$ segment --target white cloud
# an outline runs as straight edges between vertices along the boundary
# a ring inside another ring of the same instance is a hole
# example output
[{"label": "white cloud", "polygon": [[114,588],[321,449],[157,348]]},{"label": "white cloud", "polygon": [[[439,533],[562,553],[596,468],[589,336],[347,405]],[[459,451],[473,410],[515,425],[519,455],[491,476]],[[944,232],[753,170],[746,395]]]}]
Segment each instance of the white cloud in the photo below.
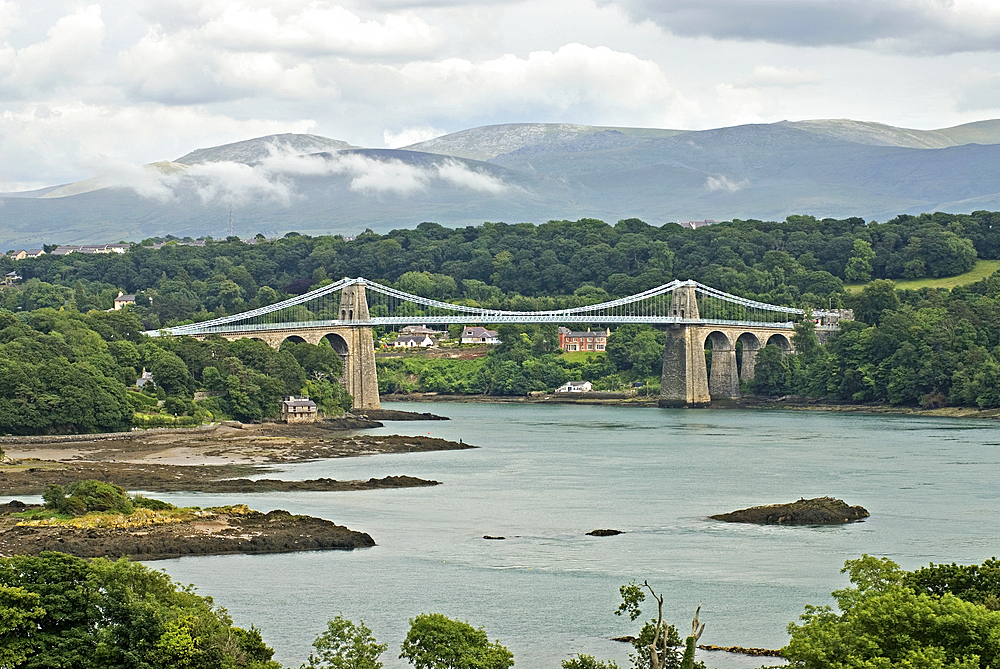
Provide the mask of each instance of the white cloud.
[{"label": "white cloud", "polygon": [[136,98],[172,104],[195,104],[265,95],[277,97],[306,98],[315,96],[320,90],[310,63],[298,62],[287,64],[273,53],[235,53],[200,46],[186,34],[166,34],[154,28],[132,47],[118,56],[122,80]]},{"label": "white cloud", "polygon": [[733,181],[724,175],[718,176],[709,176],[706,180],[705,187],[710,191],[723,191],[731,193],[736,192],[750,184],[747,180]]},{"label": "white cloud", "polygon": [[617,122],[650,123],[666,122],[691,113],[693,107],[678,94],[656,63],[604,47],[590,47],[579,44],[568,44],[555,51],[536,51],[523,58],[508,54],[495,59],[476,62],[455,58],[434,62],[414,62],[399,68],[381,68],[366,79],[356,81],[356,85],[396,91],[399,99],[425,113],[462,117],[490,114],[517,116],[534,114],[563,115],[583,112],[608,124]]},{"label": "white cloud", "polygon": [[1000,110],[1000,72],[990,72],[978,68],[966,74],[962,79],[960,91],[956,99],[956,107],[961,111]]},{"label": "white cloud", "polygon": [[[99,174],[110,161],[145,163],[153,157],[163,159],[178,157],[197,146],[210,146],[245,138],[289,132],[306,133],[315,125],[313,120],[278,121],[263,119],[236,119],[195,107],[135,106],[90,105],[78,102],[59,102],[50,104],[32,104],[0,112],[0,176],[0,191],[17,189],[15,185],[30,182],[32,187],[77,180],[83,175]],[[20,175],[32,175],[29,180]]]},{"label": "white cloud", "polygon": [[449,161],[437,166],[437,173],[441,179],[454,185],[467,188],[475,191],[495,194],[499,194],[507,189],[506,185],[500,180],[488,174],[472,170],[463,164],[453,161]]},{"label": "white cloud", "polygon": [[993,0],[670,0],[612,0],[637,21],[651,20],[666,31],[683,36],[758,41],[804,46],[852,45],[899,51],[923,53],[945,53],[1000,50],[1000,7]]},{"label": "white cloud", "polygon": [[745,87],[794,87],[803,85],[820,83],[822,79],[818,72],[811,70],[802,70],[792,67],[779,67],[767,65],[756,66],[748,78],[738,85]]},{"label": "white cloud", "polygon": [[397,133],[387,130],[383,131],[383,139],[386,147],[391,148],[399,148],[426,141],[447,134],[445,131],[430,127],[420,127],[406,128]]},{"label": "white cloud", "polygon": [[506,184],[494,176],[473,170],[456,160],[445,160],[431,165],[415,165],[392,159],[379,159],[353,152],[339,153],[329,157],[314,155],[300,156],[274,146],[269,157],[255,165],[230,162],[213,162],[182,166],[172,163],[137,166],[110,160],[103,161],[93,187],[127,188],[142,196],[162,202],[174,198],[193,193],[204,203],[244,204],[263,201],[276,202],[287,205],[300,196],[295,190],[293,177],[303,175],[342,175],[348,178],[350,190],[365,194],[376,195],[388,193],[404,196],[428,190],[438,183],[490,194],[499,194],[507,189]]},{"label": "white cloud", "polygon": [[4,37],[16,28],[22,25],[22,21],[18,18],[18,7],[16,3],[12,1],[0,0],[0,37]]},{"label": "white cloud", "polygon": [[313,1],[293,12],[275,12],[273,6],[253,7],[241,2],[230,2],[221,13],[213,17],[198,30],[199,37],[205,42],[243,51],[263,51],[270,50],[347,55],[377,55],[425,52],[436,45],[439,39],[425,21],[411,14],[387,14],[382,21],[366,20],[341,6],[321,1]]},{"label": "white cloud", "polygon": [[[0,49],[0,90],[4,91],[7,98],[24,96],[32,91],[49,90],[63,85],[82,84],[83,74],[99,54],[104,37],[105,28],[99,4],[80,8],[72,14],[62,17],[48,30],[47,39],[16,50],[7,45]],[[11,15],[10,6],[6,3],[0,7],[0,26],[4,19],[4,14]]]}]

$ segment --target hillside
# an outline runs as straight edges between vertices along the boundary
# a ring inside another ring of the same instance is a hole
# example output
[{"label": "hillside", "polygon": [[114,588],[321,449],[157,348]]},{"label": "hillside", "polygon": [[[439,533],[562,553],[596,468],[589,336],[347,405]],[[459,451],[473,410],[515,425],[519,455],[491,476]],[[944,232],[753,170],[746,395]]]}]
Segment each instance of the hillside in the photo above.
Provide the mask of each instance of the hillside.
[{"label": "hillside", "polygon": [[367,228],[382,231],[433,221],[448,226],[473,225],[484,221],[529,222],[590,217],[611,221],[635,216],[658,226],[669,221],[746,219],[781,220],[792,213],[885,220],[899,214],[943,210],[957,213],[1000,209],[1000,119],[926,132],[852,120],[811,120],[692,131],[553,124],[510,124],[472,128],[400,149],[366,149],[316,135],[275,135],[192,151],[176,160],[151,163],[128,175],[100,175],[75,183],[24,193],[0,194],[0,250],[51,243],[77,243],[141,239],[159,235],[226,236],[231,212],[236,235],[280,235],[292,230],[308,234],[356,234]]}]

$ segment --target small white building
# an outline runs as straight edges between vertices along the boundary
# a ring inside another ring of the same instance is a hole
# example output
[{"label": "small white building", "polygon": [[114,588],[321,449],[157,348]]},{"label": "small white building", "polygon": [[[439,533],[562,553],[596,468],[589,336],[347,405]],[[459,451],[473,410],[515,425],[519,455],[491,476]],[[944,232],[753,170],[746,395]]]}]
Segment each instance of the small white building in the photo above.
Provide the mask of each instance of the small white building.
[{"label": "small white building", "polygon": [[393,343],[393,347],[397,348],[430,347],[435,345],[433,340],[428,334],[421,334],[419,335],[400,335]]},{"label": "small white building", "polygon": [[592,391],[592,383],[588,381],[571,381],[558,388],[555,392],[560,393],[583,393]]},{"label": "small white building", "polygon": [[468,326],[463,329],[460,341],[461,344],[487,344],[494,345],[500,343],[497,332],[478,326]]}]

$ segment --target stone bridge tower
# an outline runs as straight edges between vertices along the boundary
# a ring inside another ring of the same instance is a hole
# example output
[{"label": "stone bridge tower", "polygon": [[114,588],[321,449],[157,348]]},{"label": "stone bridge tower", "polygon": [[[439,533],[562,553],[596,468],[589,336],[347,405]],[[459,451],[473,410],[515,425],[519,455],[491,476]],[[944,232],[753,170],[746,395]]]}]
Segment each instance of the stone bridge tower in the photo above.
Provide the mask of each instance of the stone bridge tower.
[{"label": "stone bridge tower", "polygon": [[[735,399],[740,397],[740,379],[753,379],[757,352],[766,344],[776,344],[787,354],[794,349],[790,336],[792,331],[788,323],[741,323],[733,321],[704,321],[699,312],[695,283],[689,282],[677,287],[674,291],[669,315],[680,320],[666,326],[659,406],[665,407],[694,407],[708,405],[713,399]],[[712,351],[710,376],[706,359],[706,345],[710,345]],[[742,346],[742,365],[737,364],[737,344]]]},{"label": "stone bridge tower", "polygon": [[[666,329],[659,405],[666,407],[680,407],[705,405],[711,402],[707,380],[707,368],[703,343],[699,341],[695,329],[683,324],[670,324]],[[674,290],[671,306],[670,315],[686,320],[700,320],[694,284],[680,286]]]},{"label": "stone bridge tower", "polygon": [[362,325],[353,325],[353,321],[362,323],[370,320],[364,283],[348,285],[341,292],[340,305],[338,311],[339,319],[350,326],[339,332],[347,345],[347,351],[339,351],[344,359],[344,370],[342,381],[345,389],[354,397],[354,410],[377,409],[381,407],[380,402],[374,354],[373,329]]}]

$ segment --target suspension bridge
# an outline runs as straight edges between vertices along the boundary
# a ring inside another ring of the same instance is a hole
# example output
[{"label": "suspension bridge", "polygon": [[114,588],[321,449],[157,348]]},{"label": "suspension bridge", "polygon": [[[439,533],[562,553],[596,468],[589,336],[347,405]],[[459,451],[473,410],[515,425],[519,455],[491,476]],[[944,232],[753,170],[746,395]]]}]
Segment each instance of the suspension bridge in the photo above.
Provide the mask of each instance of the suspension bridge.
[{"label": "suspension bridge", "polygon": [[[757,350],[772,343],[787,351],[792,351],[791,335],[796,322],[804,316],[804,310],[763,303],[732,295],[693,281],[674,281],[634,295],[601,303],[544,311],[512,311],[449,303],[400,291],[362,278],[344,279],[269,306],[221,318],[148,332],[149,336],[186,335],[202,339],[213,334],[228,339],[257,338],[276,348],[285,340],[317,343],[326,338],[344,360],[344,386],[354,398],[355,409],[379,408],[372,328],[416,324],[497,325],[507,323],[542,323],[606,325],[637,323],[661,326],[666,334],[660,404],[664,406],[698,406],[716,399],[731,399],[739,396],[739,380],[752,378]],[[821,335],[837,328],[839,311],[814,311]],[[710,375],[705,353],[706,346],[712,350]],[[737,348],[742,349],[742,365],[737,365]]]}]

